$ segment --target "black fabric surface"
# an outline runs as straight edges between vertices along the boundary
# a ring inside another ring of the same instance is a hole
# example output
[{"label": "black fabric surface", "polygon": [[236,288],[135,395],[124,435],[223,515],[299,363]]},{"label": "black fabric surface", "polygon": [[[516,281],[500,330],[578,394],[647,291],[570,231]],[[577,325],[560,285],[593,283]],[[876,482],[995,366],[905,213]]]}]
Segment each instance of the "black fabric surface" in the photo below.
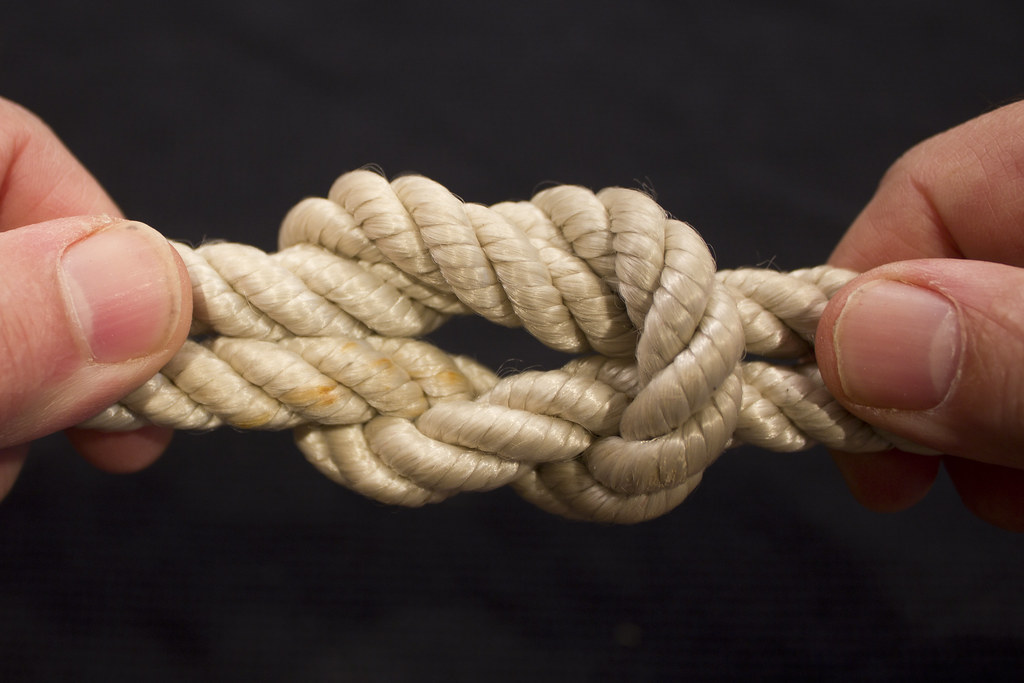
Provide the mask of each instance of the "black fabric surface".
[{"label": "black fabric surface", "polygon": [[[288,434],[222,432],[179,435],[164,459],[142,474],[113,477],[80,462],[60,435],[39,442],[12,494],[0,506],[0,674],[3,680],[587,681],[750,680],[1019,680],[1024,664],[1024,539],[987,526],[966,513],[944,474],[924,503],[896,516],[870,513],[854,503],[824,450],[784,456],[746,448],[724,454],[684,505],[662,519],[627,528],[568,522],[537,511],[508,491],[462,496],[426,509],[384,507],[333,485],[303,460]],[[471,202],[524,199],[549,182],[653,188],[665,208],[700,229],[723,267],[771,264],[783,270],[822,262],[894,158],[919,140],[1024,94],[1024,5],[1018,2],[655,2],[204,2],[13,2],[0,13],[0,93],[38,112],[97,176],[127,214],[182,240],[223,238],[275,249],[277,221],[302,196],[323,195],[337,174],[373,162],[392,175],[413,171],[429,175]],[[552,367],[561,359],[520,334],[463,319],[433,335],[438,344],[505,368]]]}]

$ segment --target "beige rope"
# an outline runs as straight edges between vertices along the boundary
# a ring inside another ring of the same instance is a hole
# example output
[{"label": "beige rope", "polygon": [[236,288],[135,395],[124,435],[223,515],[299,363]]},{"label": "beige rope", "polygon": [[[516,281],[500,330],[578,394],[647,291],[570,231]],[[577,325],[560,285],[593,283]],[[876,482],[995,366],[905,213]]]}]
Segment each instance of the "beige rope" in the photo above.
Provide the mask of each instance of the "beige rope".
[{"label": "beige rope", "polygon": [[[194,304],[193,339],[149,382],[83,426],[112,430],[155,424],[200,431],[226,424],[245,429],[295,429],[299,448],[331,479],[382,502],[413,506],[440,500],[461,491],[483,491],[509,484],[528,500],[559,515],[611,522],[636,522],[666,513],[697,485],[705,468],[725,449],[743,442],[779,451],[796,451],[817,443],[848,451],[878,451],[895,441],[847,413],[829,394],[809,356],[817,322],[828,298],[854,274],[825,266],[787,273],[750,269],[717,272],[707,246],[689,225],[671,218],[646,194],[616,187],[594,193],[572,185],[548,188],[529,201],[486,206],[464,203],[438,184],[416,175],[390,181],[365,169],[343,175],[325,198],[305,199],[285,217],[277,254],[238,244],[175,245],[191,273]],[[435,329],[452,315],[475,313],[503,326],[522,326],[549,347],[582,355],[558,370],[525,372],[502,378],[469,358],[453,356],[417,338]],[[745,353],[787,362],[741,361]]]}]

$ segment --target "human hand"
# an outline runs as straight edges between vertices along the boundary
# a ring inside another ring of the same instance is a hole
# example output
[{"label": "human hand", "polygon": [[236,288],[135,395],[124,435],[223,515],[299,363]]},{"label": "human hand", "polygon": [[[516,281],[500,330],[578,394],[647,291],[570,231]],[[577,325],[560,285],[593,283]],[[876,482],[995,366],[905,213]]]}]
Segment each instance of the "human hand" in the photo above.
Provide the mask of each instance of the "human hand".
[{"label": "human hand", "polygon": [[[39,119],[12,102],[0,98],[0,499],[10,491],[33,439],[71,426],[95,414],[150,378],[166,363],[187,337],[191,314],[191,295],[186,267],[164,238],[147,226],[120,220],[117,207],[93,178]],[[79,453],[95,466],[111,471],[132,471],[143,468],[157,458],[170,440],[171,431],[153,427],[126,433],[103,433],[71,428],[66,432]]]},{"label": "human hand", "polygon": [[860,455],[832,454],[855,497],[868,508],[889,512],[909,507],[925,496],[943,462],[965,505],[979,517],[1004,528],[1024,532],[1024,106],[1023,102],[998,109],[919,144],[899,159],[885,175],[873,197],[829,258],[832,264],[864,272],[831,300],[818,326],[816,358],[828,388],[852,413],[879,427],[946,454],[943,458],[898,452]]}]

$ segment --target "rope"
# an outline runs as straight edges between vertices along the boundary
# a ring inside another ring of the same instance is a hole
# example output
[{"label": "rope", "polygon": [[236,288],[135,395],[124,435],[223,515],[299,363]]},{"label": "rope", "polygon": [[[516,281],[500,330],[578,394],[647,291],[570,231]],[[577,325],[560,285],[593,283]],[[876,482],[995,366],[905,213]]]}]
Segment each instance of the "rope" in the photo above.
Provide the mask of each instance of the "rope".
[{"label": "rope", "polygon": [[[295,429],[298,447],[323,474],[356,491],[385,503],[414,506],[441,500],[461,491],[484,491],[507,485],[545,510],[573,518],[628,523],[663,515],[682,501],[722,451],[741,442],[779,451],[799,451],[818,443],[844,451],[865,452],[891,448],[896,440],[851,416],[828,393],[810,356],[817,321],[828,299],[855,273],[825,266],[785,273],[753,268],[717,272],[708,247],[690,226],[667,215],[651,198],[637,191],[611,187],[596,194],[574,185],[548,188],[527,201],[485,206],[463,202],[433,181],[415,175],[388,180],[363,169],[339,177],[326,198],[307,198],[287,213],[276,254],[234,243],[174,244],[190,271],[194,305],[193,336],[156,377],[82,426],[126,431],[149,423],[196,431],[227,425],[243,429]],[[470,358],[448,354],[419,338],[454,316],[473,313],[506,327],[521,326],[551,348],[580,355],[558,370],[525,372],[501,378]],[[747,353],[767,360],[741,360]]]}]

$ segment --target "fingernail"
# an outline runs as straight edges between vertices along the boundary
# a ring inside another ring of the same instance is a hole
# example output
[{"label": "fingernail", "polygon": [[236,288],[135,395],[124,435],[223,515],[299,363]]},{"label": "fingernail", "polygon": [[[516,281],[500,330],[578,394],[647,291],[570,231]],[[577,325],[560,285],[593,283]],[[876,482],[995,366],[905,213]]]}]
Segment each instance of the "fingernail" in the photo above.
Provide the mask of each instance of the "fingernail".
[{"label": "fingernail", "polygon": [[958,372],[961,353],[961,332],[956,308],[948,298],[931,290],[890,280],[878,280],[866,284],[849,296],[835,326],[833,341],[842,388],[852,401],[870,407],[909,410],[923,410],[939,405],[947,395]]},{"label": "fingernail", "polygon": [[120,222],[104,229],[66,248],[61,261],[66,287],[66,301],[72,321],[79,327],[95,361],[103,363],[119,362],[148,355],[162,349],[175,329],[181,305],[179,275],[169,244],[158,232],[143,224],[135,222]]}]

